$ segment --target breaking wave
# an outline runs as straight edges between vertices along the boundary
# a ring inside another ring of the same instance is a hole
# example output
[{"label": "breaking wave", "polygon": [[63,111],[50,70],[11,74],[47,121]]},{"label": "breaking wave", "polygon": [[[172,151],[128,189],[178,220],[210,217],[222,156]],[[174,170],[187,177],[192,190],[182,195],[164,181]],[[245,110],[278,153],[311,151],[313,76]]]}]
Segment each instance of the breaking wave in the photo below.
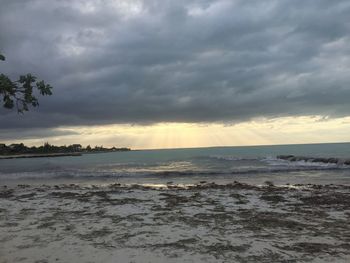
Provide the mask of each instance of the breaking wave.
[{"label": "breaking wave", "polygon": [[297,156],[291,155],[278,155],[276,159],[292,162],[312,164],[316,164],[321,165],[319,164],[332,165],[338,165],[349,166],[350,164],[350,159],[331,157],[329,158],[317,157]]},{"label": "breaking wave", "polygon": [[145,163],[111,163],[100,165],[73,167],[61,165],[53,165],[29,169],[27,171],[9,170],[0,172],[0,179],[57,179],[62,178],[95,179],[113,179],[129,177],[152,177],[167,178],[199,176],[204,177],[209,177],[237,175],[250,176],[266,174],[272,174],[311,171],[343,170],[350,169],[350,159],[332,158],[308,157],[289,155],[282,155],[267,157],[258,157],[258,158],[215,155],[200,156],[189,158],[185,160]]}]

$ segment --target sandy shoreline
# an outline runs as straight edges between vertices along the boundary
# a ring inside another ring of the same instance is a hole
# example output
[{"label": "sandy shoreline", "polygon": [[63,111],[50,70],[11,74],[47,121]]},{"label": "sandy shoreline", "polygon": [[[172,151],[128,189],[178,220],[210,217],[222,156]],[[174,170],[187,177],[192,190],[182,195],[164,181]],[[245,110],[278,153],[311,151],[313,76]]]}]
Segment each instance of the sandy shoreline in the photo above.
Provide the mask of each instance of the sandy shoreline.
[{"label": "sandy shoreline", "polygon": [[350,186],[337,185],[291,185],[287,187],[259,186],[237,183],[221,185],[203,182],[196,185],[131,185],[107,184],[102,186],[60,185],[43,185],[39,186],[21,185],[8,187],[2,186],[0,192],[0,262],[193,262],[350,262]]}]

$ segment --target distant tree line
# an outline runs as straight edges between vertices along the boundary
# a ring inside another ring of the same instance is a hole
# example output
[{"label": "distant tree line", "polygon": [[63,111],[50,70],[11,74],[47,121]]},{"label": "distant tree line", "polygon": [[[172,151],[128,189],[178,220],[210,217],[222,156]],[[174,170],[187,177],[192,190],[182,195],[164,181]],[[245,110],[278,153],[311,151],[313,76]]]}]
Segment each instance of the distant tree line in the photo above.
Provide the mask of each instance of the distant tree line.
[{"label": "distant tree line", "polygon": [[123,151],[130,151],[130,148],[118,148],[114,147],[110,148],[106,148],[102,146],[98,146],[92,147],[89,145],[85,148],[80,144],[74,144],[66,146],[66,145],[62,146],[58,146],[52,145],[47,142],[43,145],[38,147],[34,146],[30,147],[26,146],[22,143],[6,145],[7,144],[0,143],[0,155],[24,154],[32,154],[55,153],[77,153],[75,152],[84,153],[102,152]]}]

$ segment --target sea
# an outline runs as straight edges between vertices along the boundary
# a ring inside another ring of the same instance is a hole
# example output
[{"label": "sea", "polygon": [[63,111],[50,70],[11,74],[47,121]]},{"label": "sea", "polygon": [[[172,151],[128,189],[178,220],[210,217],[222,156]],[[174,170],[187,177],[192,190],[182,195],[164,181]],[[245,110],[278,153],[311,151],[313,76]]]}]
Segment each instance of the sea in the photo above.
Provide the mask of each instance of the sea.
[{"label": "sea", "polygon": [[[178,149],[136,150],[125,152],[116,152],[89,154],[77,156],[10,159],[0,159],[0,185],[13,184],[31,184],[68,183],[91,184],[120,183],[131,184],[187,184],[203,182],[229,183],[235,181],[257,185],[261,185],[269,181],[276,185],[297,184],[337,184],[350,185],[350,165],[346,164],[346,160],[350,160],[350,143],[332,143],[328,144],[311,144],[260,146],[194,148]],[[280,155],[287,155],[306,158],[280,158]],[[320,158],[337,158],[329,161]]]}]

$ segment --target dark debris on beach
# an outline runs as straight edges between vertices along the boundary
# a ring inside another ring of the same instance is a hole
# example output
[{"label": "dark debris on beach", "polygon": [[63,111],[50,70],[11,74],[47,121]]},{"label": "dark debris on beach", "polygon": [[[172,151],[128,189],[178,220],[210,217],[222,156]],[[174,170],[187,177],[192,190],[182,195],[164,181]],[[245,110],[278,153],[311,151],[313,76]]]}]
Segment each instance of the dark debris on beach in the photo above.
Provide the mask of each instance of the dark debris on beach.
[{"label": "dark debris on beach", "polygon": [[[198,184],[184,186],[170,183],[160,187],[145,185],[122,185],[117,183],[103,186],[61,185],[44,185],[40,186],[20,185],[16,187],[0,187],[0,243],[7,251],[1,251],[9,262],[21,256],[26,259],[39,247],[41,252],[37,259],[65,261],[54,253],[53,249],[58,246],[68,250],[67,255],[74,256],[77,251],[94,250],[97,258],[93,262],[99,262],[99,255],[112,255],[117,254],[130,256],[143,250],[151,259],[167,258],[192,259],[198,262],[243,262],[312,262],[316,259],[320,262],[348,262],[350,256],[350,187],[343,185],[298,185],[276,186],[271,183],[259,186],[235,182],[223,185],[212,183],[202,182]],[[134,262],[144,262],[136,258]]]}]

